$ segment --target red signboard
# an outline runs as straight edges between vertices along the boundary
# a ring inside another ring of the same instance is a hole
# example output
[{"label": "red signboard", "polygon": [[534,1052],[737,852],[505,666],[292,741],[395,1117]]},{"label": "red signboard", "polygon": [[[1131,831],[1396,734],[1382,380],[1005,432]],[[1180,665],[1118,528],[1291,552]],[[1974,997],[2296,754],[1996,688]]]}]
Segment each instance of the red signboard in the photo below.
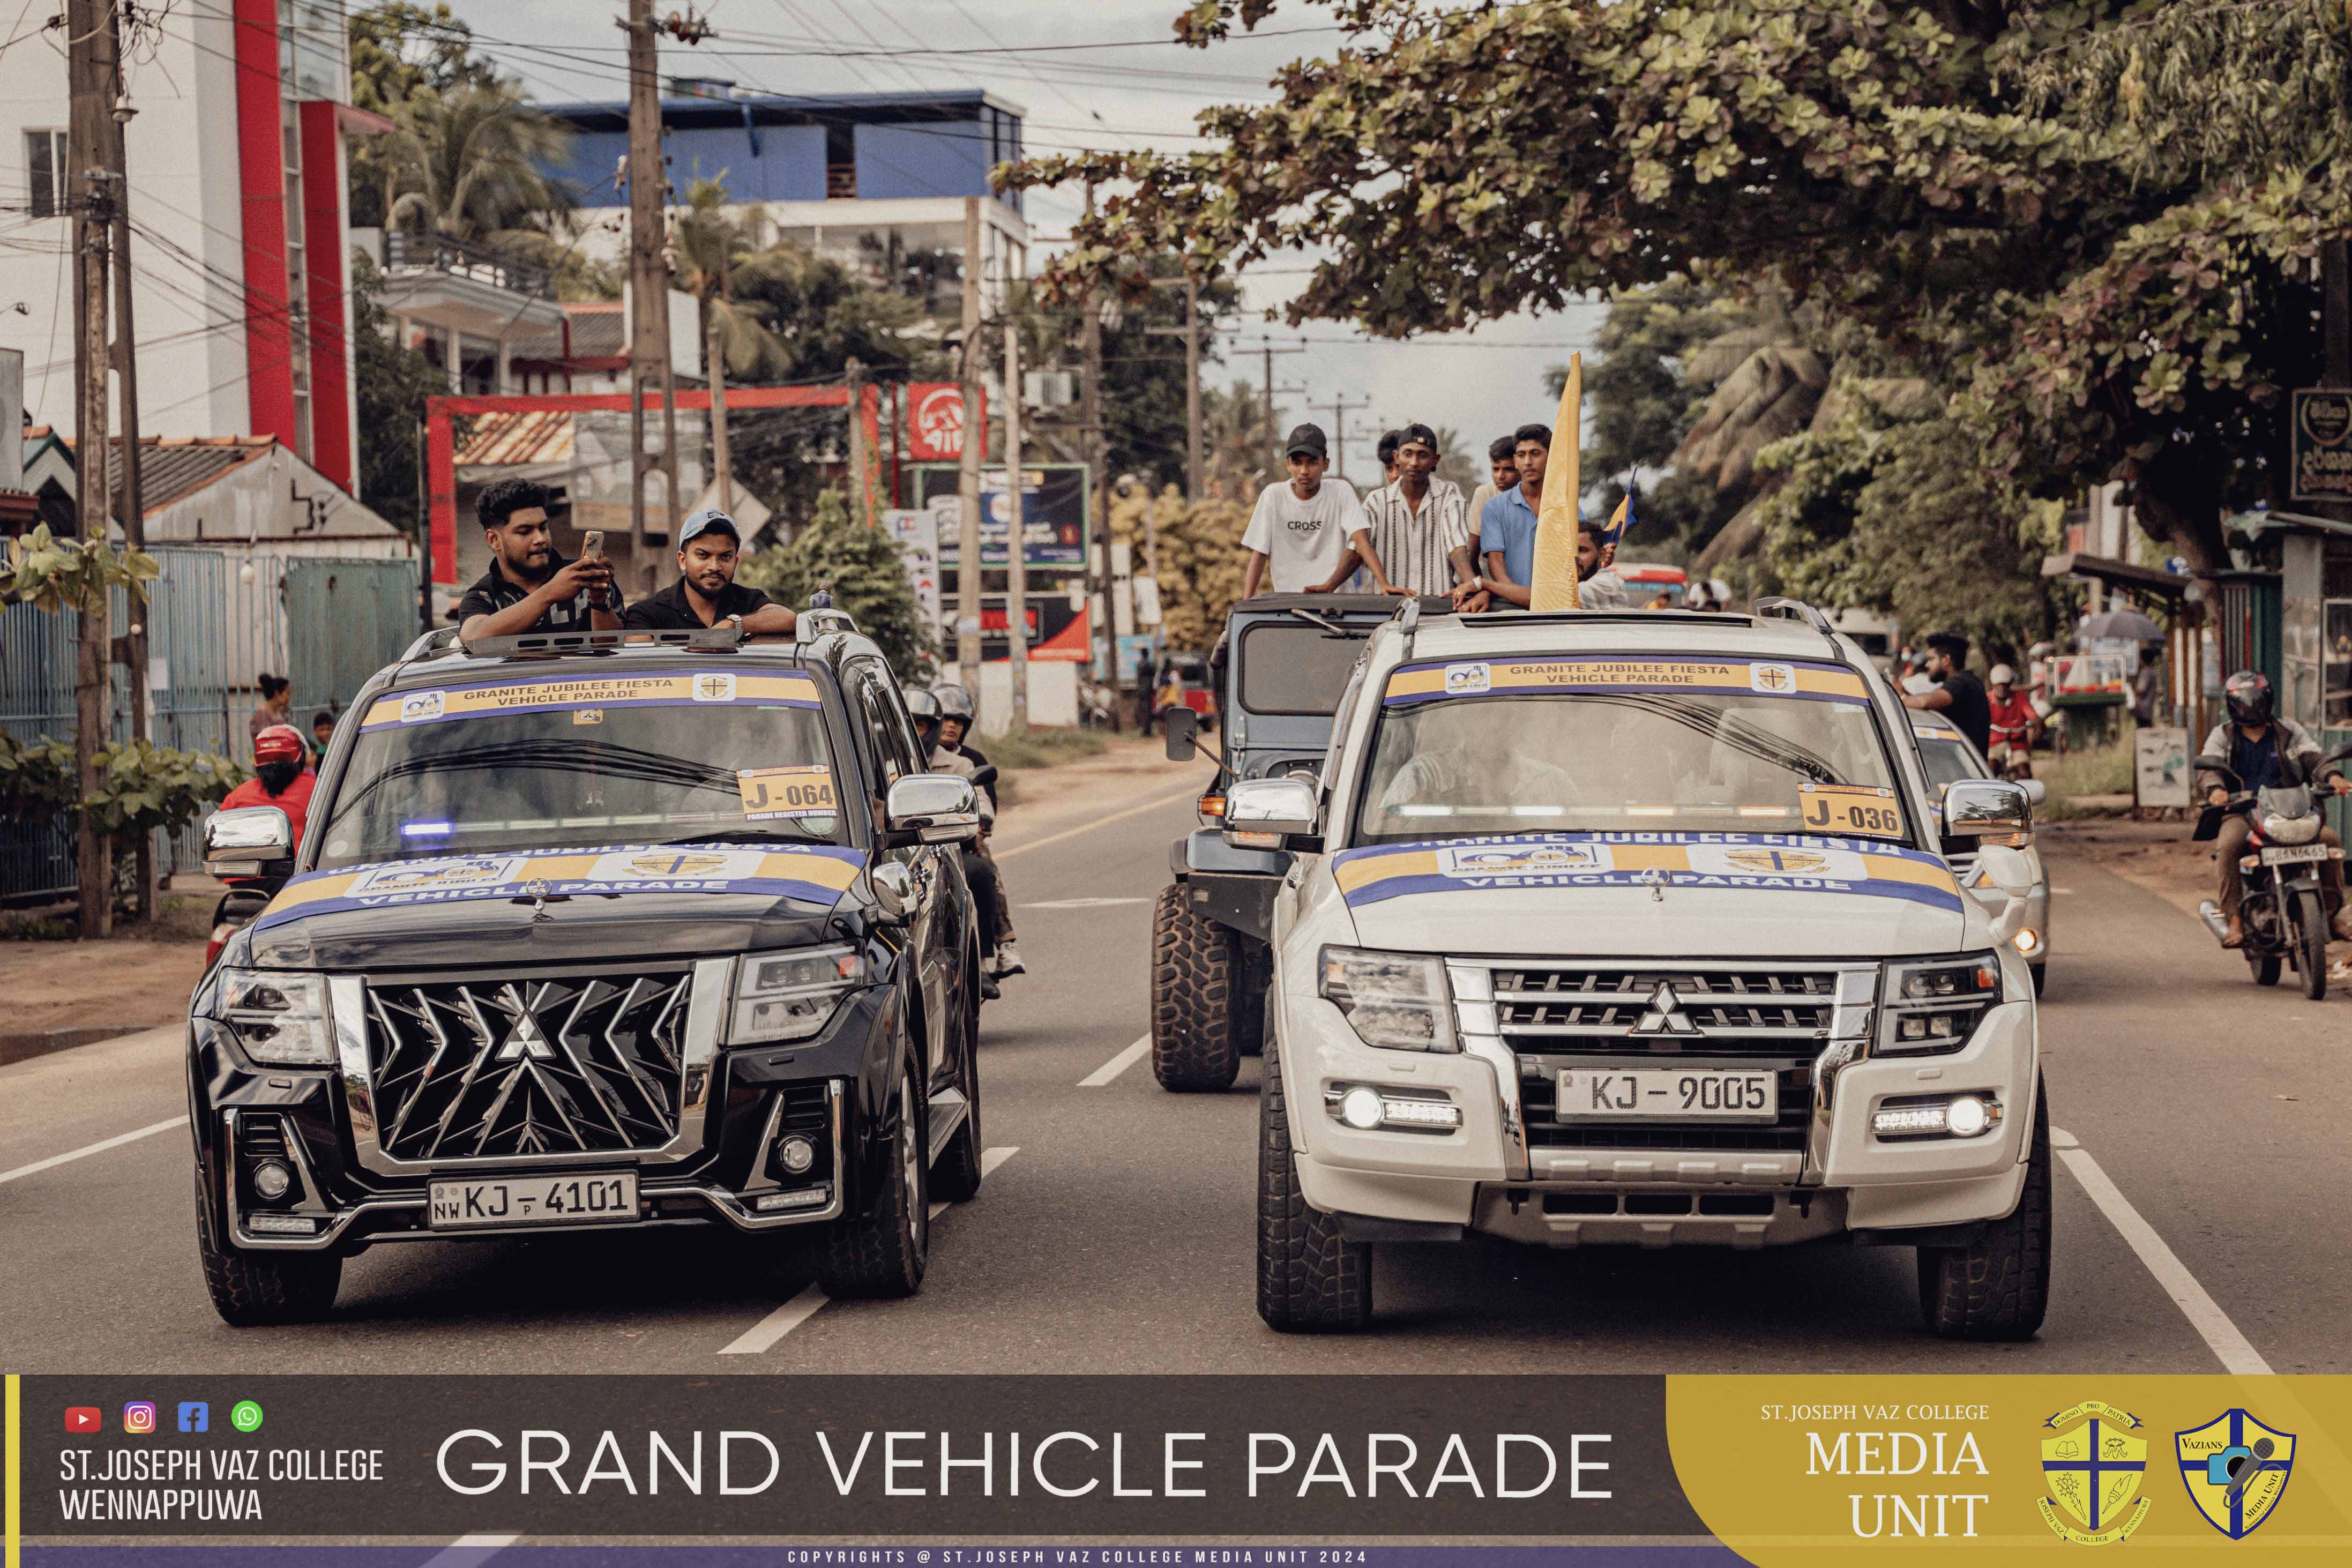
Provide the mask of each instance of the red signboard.
[{"label": "red signboard", "polygon": [[[953,461],[961,458],[966,416],[960,384],[950,383],[917,383],[908,384],[908,456],[914,461]],[[984,389],[980,394],[979,419],[984,430],[986,413]]]}]

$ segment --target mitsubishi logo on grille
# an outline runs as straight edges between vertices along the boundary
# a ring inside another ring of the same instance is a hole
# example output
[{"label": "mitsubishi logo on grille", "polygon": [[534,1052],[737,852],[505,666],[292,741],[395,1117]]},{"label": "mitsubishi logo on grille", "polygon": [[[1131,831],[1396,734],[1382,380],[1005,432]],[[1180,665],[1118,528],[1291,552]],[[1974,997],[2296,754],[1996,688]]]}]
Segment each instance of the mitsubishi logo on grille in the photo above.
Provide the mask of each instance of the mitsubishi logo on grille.
[{"label": "mitsubishi logo on grille", "polygon": [[533,1016],[527,1012],[519,1016],[512,1030],[497,1053],[496,1059],[501,1062],[516,1061],[527,1056],[535,1060],[554,1060],[557,1053],[541,1031]]},{"label": "mitsubishi logo on grille", "polygon": [[1703,1034],[1684,1011],[1682,1004],[1670,981],[1661,981],[1652,993],[1643,1016],[1627,1033],[1636,1037],[1697,1037]]}]

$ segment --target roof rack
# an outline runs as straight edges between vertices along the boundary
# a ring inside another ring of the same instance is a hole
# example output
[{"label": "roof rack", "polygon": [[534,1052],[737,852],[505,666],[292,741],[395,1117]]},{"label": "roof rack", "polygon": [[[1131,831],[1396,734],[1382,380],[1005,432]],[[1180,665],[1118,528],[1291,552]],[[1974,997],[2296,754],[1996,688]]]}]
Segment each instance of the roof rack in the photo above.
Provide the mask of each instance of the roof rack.
[{"label": "roof rack", "polygon": [[402,662],[416,660],[433,653],[446,651],[456,647],[458,632],[456,626],[433,629],[423,634],[412,643],[401,657]]},{"label": "roof rack", "polygon": [[490,658],[615,653],[630,648],[656,647],[702,652],[736,650],[746,639],[740,626],[730,625],[684,630],[596,630],[583,632],[531,633],[458,641],[458,645],[468,657]]},{"label": "roof rack", "polygon": [[858,634],[859,630],[849,612],[835,608],[833,595],[829,590],[819,590],[811,595],[808,608],[797,617],[802,640],[808,640],[817,636],[832,634]]},{"label": "roof rack", "polygon": [[1758,618],[1780,618],[1808,622],[1826,637],[1834,639],[1835,629],[1828,616],[1821,610],[1801,600],[1786,596],[1769,596],[1755,601],[1753,614]]},{"label": "roof rack", "polygon": [[1412,656],[1413,640],[1422,616],[1422,605],[1420,597],[1407,595],[1394,617],[1401,628],[1402,636],[1401,659],[1409,659]]}]

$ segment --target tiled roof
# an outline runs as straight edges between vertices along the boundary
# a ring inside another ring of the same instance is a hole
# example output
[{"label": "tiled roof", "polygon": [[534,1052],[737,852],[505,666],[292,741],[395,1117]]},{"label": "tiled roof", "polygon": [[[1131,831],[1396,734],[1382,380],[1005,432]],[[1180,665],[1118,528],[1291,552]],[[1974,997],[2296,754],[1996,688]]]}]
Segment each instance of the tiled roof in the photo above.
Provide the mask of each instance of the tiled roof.
[{"label": "tiled roof", "polygon": [[[232,436],[215,437],[143,437],[140,444],[142,510],[151,515],[219,480],[229,472],[266,457],[278,444],[273,436]],[[118,437],[110,439],[109,489],[121,486],[122,440]],[[25,434],[30,440],[50,434],[48,426],[29,427]],[[60,437],[68,449],[76,444],[71,437]]]},{"label": "tiled roof", "polygon": [[454,454],[455,466],[502,466],[568,461],[574,453],[572,416],[563,413],[535,411],[475,416],[466,444]]}]

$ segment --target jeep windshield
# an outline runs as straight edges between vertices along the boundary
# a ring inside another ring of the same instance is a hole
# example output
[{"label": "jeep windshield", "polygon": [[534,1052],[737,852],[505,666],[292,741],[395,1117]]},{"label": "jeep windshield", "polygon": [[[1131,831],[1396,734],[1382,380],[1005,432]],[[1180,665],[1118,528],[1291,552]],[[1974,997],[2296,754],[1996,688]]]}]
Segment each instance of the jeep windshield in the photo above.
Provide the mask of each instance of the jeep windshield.
[{"label": "jeep windshield", "polygon": [[1239,659],[1241,707],[1249,714],[1331,715],[1366,643],[1370,627],[1360,626],[1335,634],[1328,624],[1304,619],[1302,612],[1292,612],[1303,618],[1262,622],[1243,630]]},{"label": "jeep windshield", "polygon": [[328,813],[319,869],[413,857],[546,846],[779,840],[800,843],[844,843],[845,825],[835,793],[835,772],[815,682],[799,670],[697,670],[592,676],[517,675],[385,693],[371,704]]},{"label": "jeep windshield", "polygon": [[1843,668],[1748,660],[1605,658],[1531,656],[1506,661],[1404,666],[1391,675],[1359,809],[1358,841],[1410,840],[1541,831],[1759,832],[1905,839],[1907,824],[1880,728],[1859,677]]}]

